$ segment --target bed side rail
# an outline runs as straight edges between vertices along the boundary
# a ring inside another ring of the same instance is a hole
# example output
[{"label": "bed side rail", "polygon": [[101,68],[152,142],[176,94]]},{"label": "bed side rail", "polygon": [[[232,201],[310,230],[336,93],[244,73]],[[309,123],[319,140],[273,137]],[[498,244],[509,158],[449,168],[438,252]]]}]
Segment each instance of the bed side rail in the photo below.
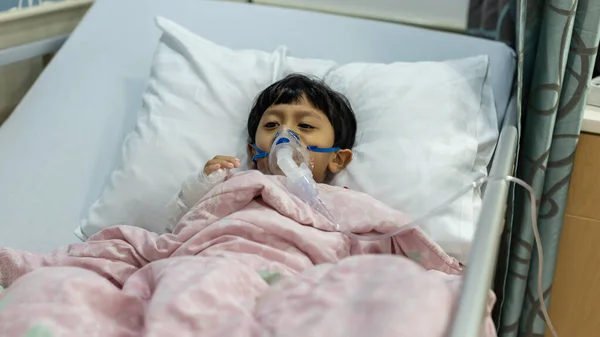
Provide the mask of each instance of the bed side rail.
[{"label": "bed side rail", "polygon": [[[476,337],[480,336],[488,294],[494,276],[498,251],[504,224],[507,199],[509,194],[509,183],[505,181],[494,181],[487,184],[483,198],[482,209],[479,217],[468,264],[465,271],[461,294],[449,332],[448,337]],[[493,163],[490,172],[490,176],[501,176],[512,175],[518,143],[518,131],[512,118],[507,118],[500,134]]]}]

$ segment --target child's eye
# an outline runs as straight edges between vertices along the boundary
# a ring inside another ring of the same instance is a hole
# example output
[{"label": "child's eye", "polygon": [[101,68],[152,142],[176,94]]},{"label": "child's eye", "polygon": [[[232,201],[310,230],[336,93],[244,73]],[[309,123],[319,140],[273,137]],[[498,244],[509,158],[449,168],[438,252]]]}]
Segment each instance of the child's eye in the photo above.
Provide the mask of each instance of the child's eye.
[{"label": "child's eye", "polygon": [[314,127],[308,124],[302,123],[304,124],[299,124],[299,127],[305,129],[314,129]]},{"label": "child's eye", "polygon": [[265,124],[264,127],[267,128],[274,128],[278,126],[278,123],[274,122],[269,122]]}]

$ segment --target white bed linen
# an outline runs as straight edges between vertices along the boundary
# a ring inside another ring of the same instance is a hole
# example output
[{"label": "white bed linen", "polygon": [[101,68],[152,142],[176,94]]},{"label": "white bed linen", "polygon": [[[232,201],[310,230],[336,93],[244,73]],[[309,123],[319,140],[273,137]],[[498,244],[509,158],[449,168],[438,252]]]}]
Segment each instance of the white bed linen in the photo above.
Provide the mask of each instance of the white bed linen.
[{"label": "white bed linen", "polygon": [[47,251],[58,246],[78,241],[72,231],[79,223],[86,210],[99,195],[120,158],[123,138],[133,127],[159,34],[152,20],[157,15],[165,16],[201,32],[207,38],[232,48],[250,48],[271,50],[285,43],[293,56],[331,59],[341,62],[365,61],[376,62],[439,60],[486,54],[491,56],[493,85],[498,113],[504,112],[508,102],[515,66],[514,53],[501,43],[387,23],[288,9],[264,7],[259,5],[191,0],[164,1],[160,0],[97,0],[82,22],[9,119],[0,129],[0,245],[36,251]]}]

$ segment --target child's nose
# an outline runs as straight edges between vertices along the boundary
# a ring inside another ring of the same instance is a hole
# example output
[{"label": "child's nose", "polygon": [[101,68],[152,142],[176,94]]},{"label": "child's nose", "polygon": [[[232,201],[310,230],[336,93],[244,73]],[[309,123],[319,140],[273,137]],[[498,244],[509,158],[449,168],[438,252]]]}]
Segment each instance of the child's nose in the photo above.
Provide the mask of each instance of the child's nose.
[{"label": "child's nose", "polygon": [[278,130],[277,131],[273,139],[274,142],[277,137],[281,136],[282,135],[286,137],[297,137],[302,144],[305,144],[305,140],[303,139],[303,135],[300,129],[294,124],[282,124]]}]

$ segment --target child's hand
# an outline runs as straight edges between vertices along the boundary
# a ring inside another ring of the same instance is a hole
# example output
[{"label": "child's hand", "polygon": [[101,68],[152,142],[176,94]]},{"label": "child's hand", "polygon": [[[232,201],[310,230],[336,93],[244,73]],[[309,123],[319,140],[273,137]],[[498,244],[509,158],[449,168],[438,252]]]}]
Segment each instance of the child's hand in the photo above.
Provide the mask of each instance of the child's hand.
[{"label": "child's hand", "polygon": [[238,158],[226,156],[216,156],[210,160],[206,163],[204,168],[204,172],[207,176],[216,171],[222,168],[227,169],[240,168],[240,161]]}]

